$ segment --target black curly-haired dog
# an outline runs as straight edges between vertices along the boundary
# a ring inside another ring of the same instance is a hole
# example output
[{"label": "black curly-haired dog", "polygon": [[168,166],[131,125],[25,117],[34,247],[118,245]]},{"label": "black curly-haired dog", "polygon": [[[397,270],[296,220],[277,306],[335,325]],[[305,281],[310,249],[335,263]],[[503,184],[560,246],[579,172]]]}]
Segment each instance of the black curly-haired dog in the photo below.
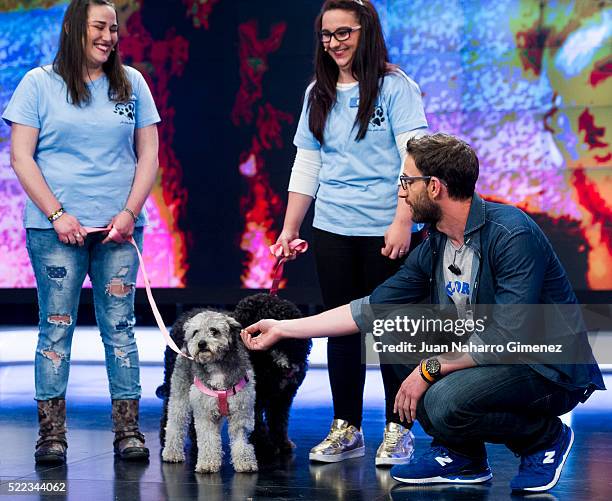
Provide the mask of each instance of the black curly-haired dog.
[{"label": "black curly-haired dog", "polygon": [[[261,457],[268,451],[282,454],[291,452],[295,446],[288,437],[287,431],[290,408],[298,389],[305,377],[308,366],[307,359],[313,343],[309,340],[288,339],[280,341],[269,351],[249,352],[255,375],[256,391],[255,416],[255,427],[252,438],[256,451]],[[240,324],[246,327],[264,318],[270,318],[279,320],[298,318],[302,316],[300,310],[290,301],[266,294],[261,293],[246,297],[238,303],[232,315]]]},{"label": "black curly-haired dog", "polygon": [[[287,432],[290,408],[298,389],[305,377],[308,366],[307,359],[313,343],[309,340],[298,340],[288,339],[277,343],[271,350],[260,352],[249,352],[255,375],[256,400],[255,405],[255,427],[251,438],[258,458],[262,458],[290,453],[295,446],[289,438]],[[244,328],[264,318],[281,319],[301,318],[301,312],[291,301],[263,293],[244,297],[237,305],[232,315]],[[167,347],[164,358],[165,371],[163,384],[157,388],[157,395],[164,400],[160,431],[160,442],[164,445],[170,382],[177,354]],[[182,329],[173,328],[171,335],[177,346],[183,347]],[[201,310],[194,310],[182,316],[195,314]],[[193,439],[196,435],[191,429],[190,435]],[[192,439],[193,448],[196,442]]]}]

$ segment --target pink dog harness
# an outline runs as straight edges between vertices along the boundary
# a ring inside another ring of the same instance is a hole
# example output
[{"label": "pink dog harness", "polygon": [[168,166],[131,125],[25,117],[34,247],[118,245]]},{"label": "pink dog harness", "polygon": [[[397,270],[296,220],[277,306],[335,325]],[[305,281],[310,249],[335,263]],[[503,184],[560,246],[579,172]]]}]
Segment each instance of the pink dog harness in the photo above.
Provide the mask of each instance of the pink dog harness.
[{"label": "pink dog harness", "polygon": [[237,384],[226,390],[213,390],[204,385],[201,380],[194,376],[194,385],[203,393],[217,398],[219,411],[222,416],[228,416],[229,412],[228,400],[228,396],[233,396],[247,385],[249,379],[246,374]]}]

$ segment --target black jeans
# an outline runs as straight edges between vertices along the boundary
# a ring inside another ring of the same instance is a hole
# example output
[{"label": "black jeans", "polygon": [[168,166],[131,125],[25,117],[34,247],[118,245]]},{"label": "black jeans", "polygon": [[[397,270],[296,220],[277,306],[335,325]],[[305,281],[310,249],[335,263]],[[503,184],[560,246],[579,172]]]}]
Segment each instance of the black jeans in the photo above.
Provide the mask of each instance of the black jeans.
[{"label": "black jeans", "polygon": [[459,370],[448,375],[430,387],[417,405],[417,418],[425,431],[434,438],[433,445],[443,445],[455,452],[469,457],[486,457],[485,442],[505,444],[513,453],[520,455],[530,454],[548,447],[558,436],[561,430],[561,420],[557,417],[574,409],[585,391],[570,391],[548,380],[526,365],[490,365]]},{"label": "black jeans", "polygon": [[[326,309],[331,309],[367,295],[399,269],[405,258],[392,260],[382,255],[380,251],[384,246],[384,237],[343,236],[313,228],[313,247],[323,302]],[[328,338],[327,350],[328,370],[333,401],[334,418],[345,420],[358,428],[362,425],[363,393],[365,382],[365,365],[361,363],[361,353],[363,341],[361,333],[349,336]],[[400,423],[399,416],[393,413],[393,405],[396,394],[403,379],[398,379],[398,371],[389,365],[380,365],[386,400],[386,421]],[[422,241],[422,234],[412,234],[411,250]]]}]

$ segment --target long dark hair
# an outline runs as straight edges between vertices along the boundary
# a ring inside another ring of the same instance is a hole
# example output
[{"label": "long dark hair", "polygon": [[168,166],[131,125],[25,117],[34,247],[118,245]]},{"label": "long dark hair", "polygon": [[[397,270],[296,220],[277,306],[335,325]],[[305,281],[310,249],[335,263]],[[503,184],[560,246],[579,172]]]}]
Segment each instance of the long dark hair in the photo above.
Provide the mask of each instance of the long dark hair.
[{"label": "long dark hair", "polygon": [[339,68],[330,55],[324,51],[323,46],[318,37],[322,27],[322,19],[325,12],[336,9],[354,12],[359,21],[361,28],[360,40],[355,53],[351,68],[353,76],[359,83],[359,105],[355,123],[358,127],[357,142],[365,137],[384,75],[394,68],[389,61],[381,24],[376,10],[368,0],[326,0],[323,4],[320,12],[315,21],[315,30],[317,37],[315,53],[315,67],[314,84],[308,97],[309,117],[309,128],[317,140],[322,144],[324,143],[324,129],[327,118],[336,100],[336,87],[339,74]]},{"label": "long dark hair", "polygon": [[[83,78],[83,69],[86,65],[85,45],[87,38],[88,9],[90,5],[108,5],[116,11],[114,3],[109,0],[72,0],[66,10],[62,24],[58,51],[53,62],[53,70],[62,77],[67,87],[67,96],[72,104],[79,106],[90,103],[91,94]],[[122,65],[120,56],[117,50],[112,50],[108,59],[102,66],[103,70],[109,81],[108,97],[115,102],[123,102],[131,100],[132,86]]]}]

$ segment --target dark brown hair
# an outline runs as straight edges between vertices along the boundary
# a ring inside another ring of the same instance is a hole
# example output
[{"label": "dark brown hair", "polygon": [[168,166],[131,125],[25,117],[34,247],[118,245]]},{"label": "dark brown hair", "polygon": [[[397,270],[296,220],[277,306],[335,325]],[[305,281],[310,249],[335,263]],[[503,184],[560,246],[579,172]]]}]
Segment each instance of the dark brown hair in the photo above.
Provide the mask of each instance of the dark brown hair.
[{"label": "dark brown hair", "polygon": [[323,145],[325,123],[336,100],[336,87],[339,74],[339,68],[330,55],[325,51],[319,37],[324,13],[330,10],[337,9],[354,12],[361,27],[361,33],[359,43],[356,49],[351,69],[354,77],[359,83],[359,105],[355,123],[358,127],[357,142],[365,137],[384,75],[396,67],[389,63],[388,54],[378,14],[369,1],[365,0],[358,2],[354,0],[326,0],[323,4],[320,12],[315,21],[316,43],[314,84],[308,97],[309,117],[309,128],[317,140]]},{"label": "dark brown hair", "polygon": [[438,133],[433,135],[429,135],[408,140],[406,147],[407,154],[411,156],[418,170],[425,176],[434,176],[444,181],[447,185],[449,197],[459,200],[471,199],[474,193],[476,182],[479,176],[479,162],[475,152],[471,146],[462,140],[448,134]]},{"label": "dark brown hair", "polygon": [[[87,39],[87,32],[88,10],[90,5],[106,5],[116,10],[115,5],[109,0],[71,0],[63,19],[58,51],[53,62],[53,70],[62,77],[67,87],[67,97],[69,102],[78,106],[89,103],[91,99],[91,94],[83,78],[83,70],[86,66],[85,44]],[[131,100],[132,86],[122,65],[120,56],[117,50],[112,50],[108,59],[102,66],[103,70],[109,81],[108,97],[115,102],[123,102]]]}]

